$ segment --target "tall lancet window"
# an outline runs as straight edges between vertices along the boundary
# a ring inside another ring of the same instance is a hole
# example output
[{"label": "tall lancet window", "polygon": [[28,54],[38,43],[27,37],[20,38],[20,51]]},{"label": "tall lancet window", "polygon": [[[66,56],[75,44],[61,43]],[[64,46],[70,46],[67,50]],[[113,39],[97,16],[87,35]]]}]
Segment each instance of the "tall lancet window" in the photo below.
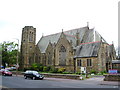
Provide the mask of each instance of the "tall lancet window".
[{"label": "tall lancet window", "polygon": [[30,32],[29,37],[29,42],[32,42],[33,40],[33,32]]},{"label": "tall lancet window", "polygon": [[61,66],[65,66],[66,64],[66,50],[64,46],[62,44],[59,51],[59,65]]},{"label": "tall lancet window", "polygon": [[51,65],[52,63],[52,55],[49,51],[48,56],[48,64]]}]

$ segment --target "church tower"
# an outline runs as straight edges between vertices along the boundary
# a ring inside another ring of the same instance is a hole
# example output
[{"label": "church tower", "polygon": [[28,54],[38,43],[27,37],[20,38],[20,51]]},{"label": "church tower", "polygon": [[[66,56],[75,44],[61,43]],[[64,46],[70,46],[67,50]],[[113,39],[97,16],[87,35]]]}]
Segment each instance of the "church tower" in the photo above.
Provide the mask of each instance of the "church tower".
[{"label": "church tower", "polygon": [[32,26],[25,26],[22,31],[21,46],[21,55],[20,66],[22,69],[28,67],[33,63],[34,63],[34,59],[35,59],[34,55],[35,51],[36,37],[36,28],[35,28]]}]

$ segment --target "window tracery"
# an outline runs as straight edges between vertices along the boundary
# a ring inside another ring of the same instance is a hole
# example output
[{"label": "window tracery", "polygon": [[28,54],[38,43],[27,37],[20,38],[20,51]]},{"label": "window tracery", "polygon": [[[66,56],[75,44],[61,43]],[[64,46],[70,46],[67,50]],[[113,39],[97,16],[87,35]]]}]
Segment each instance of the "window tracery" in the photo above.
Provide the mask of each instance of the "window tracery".
[{"label": "window tracery", "polygon": [[66,50],[64,46],[62,44],[59,51],[59,65],[63,66],[66,65]]}]

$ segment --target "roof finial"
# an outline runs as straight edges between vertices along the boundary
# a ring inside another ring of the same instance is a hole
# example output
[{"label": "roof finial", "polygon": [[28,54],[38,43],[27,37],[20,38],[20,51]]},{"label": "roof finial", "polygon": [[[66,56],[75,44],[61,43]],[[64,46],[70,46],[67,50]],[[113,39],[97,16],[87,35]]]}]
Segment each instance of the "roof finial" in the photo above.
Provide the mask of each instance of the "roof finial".
[{"label": "roof finial", "polygon": [[89,27],[89,22],[87,22],[87,27]]},{"label": "roof finial", "polygon": [[62,31],[63,33],[63,28]]},{"label": "roof finial", "polygon": [[42,38],[44,35],[44,33],[42,33]]}]

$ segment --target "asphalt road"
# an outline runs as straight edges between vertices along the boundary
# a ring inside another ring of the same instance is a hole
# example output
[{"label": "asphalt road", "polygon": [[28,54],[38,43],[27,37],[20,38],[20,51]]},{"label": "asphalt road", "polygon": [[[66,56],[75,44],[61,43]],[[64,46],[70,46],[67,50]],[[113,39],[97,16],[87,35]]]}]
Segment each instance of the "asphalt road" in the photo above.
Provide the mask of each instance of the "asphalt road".
[{"label": "asphalt road", "polygon": [[118,88],[117,86],[111,85],[100,85],[99,81],[100,83],[99,78],[97,82],[97,79],[95,80],[90,79],[92,80],[79,80],[63,79],[49,78],[45,78],[42,80],[38,80],[24,79],[24,77],[22,76],[11,76],[13,77],[9,76],[0,76],[0,79],[2,79],[2,83],[0,83],[1,84],[3,85],[1,85],[4,89],[5,87],[8,88]]}]

